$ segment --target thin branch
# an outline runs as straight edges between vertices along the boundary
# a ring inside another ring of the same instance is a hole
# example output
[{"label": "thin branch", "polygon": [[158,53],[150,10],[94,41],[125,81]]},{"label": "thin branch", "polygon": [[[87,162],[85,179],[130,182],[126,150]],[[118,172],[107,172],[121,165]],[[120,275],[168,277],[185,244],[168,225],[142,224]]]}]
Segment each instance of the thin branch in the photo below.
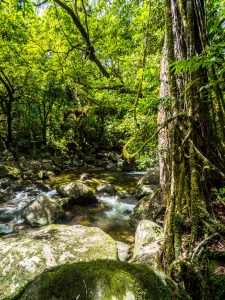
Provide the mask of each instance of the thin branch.
[{"label": "thin branch", "polygon": [[60,0],[54,0],[55,4],[56,3],[65,10],[67,11],[67,12],[71,17],[75,25],[79,31],[81,35],[84,39],[86,43],[87,46],[86,53],[89,59],[96,64],[99,69],[104,76],[108,78],[110,77],[110,75],[95,54],[95,50],[92,44],[91,43],[90,38],[87,31],[85,29],[81,23],[78,17],[71,8],[64,3]]},{"label": "thin branch", "polygon": [[126,158],[130,159],[136,156],[151,140],[157,136],[162,129],[163,129],[173,121],[176,119],[181,118],[179,117],[184,117],[188,118],[189,117],[182,114],[181,116],[180,114],[166,120],[155,133],[148,138],[147,139],[144,143],[136,152],[132,153],[133,154],[128,153],[127,149],[131,142],[133,142],[137,135],[140,135],[140,133],[141,132],[137,131],[135,136],[133,137],[124,145],[123,150],[123,154]]},{"label": "thin branch", "polygon": [[9,97],[11,100],[13,96],[13,92],[10,88],[10,87],[1,75],[0,76],[0,82],[2,82],[2,83],[6,89]]},{"label": "thin branch", "polygon": [[216,233],[208,237],[198,244],[198,246],[194,249],[191,259],[191,263],[193,262],[195,258],[198,254],[201,248],[208,243],[213,239],[214,239],[220,236],[219,233]]},{"label": "thin branch", "polygon": [[82,7],[84,11],[85,17],[85,22],[86,30],[89,37],[89,31],[87,17],[87,12],[85,7],[84,0],[82,0]]},{"label": "thin branch", "polygon": [[5,82],[4,84],[2,80],[2,83],[6,86],[7,85],[11,90],[12,94],[14,91],[13,87],[10,81],[6,75],[5,74],[2,68],[0,66],[0,71],[3,77],[4,77]]}]

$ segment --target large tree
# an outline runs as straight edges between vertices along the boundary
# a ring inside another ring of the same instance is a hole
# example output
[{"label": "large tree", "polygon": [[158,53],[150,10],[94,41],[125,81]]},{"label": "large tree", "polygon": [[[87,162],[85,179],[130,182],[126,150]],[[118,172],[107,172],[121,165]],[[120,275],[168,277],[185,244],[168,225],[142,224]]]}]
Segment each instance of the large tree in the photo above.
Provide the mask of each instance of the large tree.
[{"label": "large tree", "polygon": [[[193,260],[198,246],[203,240],[213,236],[216,232],[224,229],[217,219],[210,214],[209,203],[212,187],[219,187],[223,184],[225,176],[225,159],[223,141],[224,131],[221,122],[224,121],[224,101],[220,86],[216,83],[212,92],[208,87],[209,80],[217,80],[214,66],[200,63],[200,58],[209,45],[207,34],[206,13],[206,5],[204,0],[188,0],[184,1],[174,0],[166,0],[166,28],[164,52],[161,73],[161,91],[162,103],[159,109],[159,123],[163,128],[159,136],[160,150],[160,161],[162,193],[167,202],[167,207],[165,221],[165,255],[166,267],[172,271],[175,265],[179,264],[183,260]],[[214,94],[214,103],[211,99]],[[208,236],[203,236],[206,231]]]}]

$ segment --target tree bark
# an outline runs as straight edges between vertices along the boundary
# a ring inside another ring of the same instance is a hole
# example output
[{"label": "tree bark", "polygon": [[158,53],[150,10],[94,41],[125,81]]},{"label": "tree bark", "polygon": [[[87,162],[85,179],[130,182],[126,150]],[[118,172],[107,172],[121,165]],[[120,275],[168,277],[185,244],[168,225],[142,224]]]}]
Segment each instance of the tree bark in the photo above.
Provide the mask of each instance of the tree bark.
[{"label": "tree bark", "polygon": [[160,97],[164,100],[159,107],[158,123],[162,124],[170,117],[172,121],[159,135],[160,155],[160,180],[162,188],[162,194],[167,202],[167,207],[165,221],[165,255],[168,268],[175,260],[187,259],[191,254],[193,249],[204,233],[203,227],[208,225],[209,230],[213,228],[216,230],[214,221],[208,211],[208,199],[211,188],[224,182],[225,167],[224,154],[224,148],[214,126],[212,108],[208,94],[202,91],[208,80],[208,74],[206,69],[200,68],[196,71],[191,73],[187,71],[176,73],[174,69],[174,62],[189,59],[202,53],[206,45],[206,31],[205,0],[189,0],[185,1],[173,0],[166,0],[166,32],[163,63],[162,61]]}]

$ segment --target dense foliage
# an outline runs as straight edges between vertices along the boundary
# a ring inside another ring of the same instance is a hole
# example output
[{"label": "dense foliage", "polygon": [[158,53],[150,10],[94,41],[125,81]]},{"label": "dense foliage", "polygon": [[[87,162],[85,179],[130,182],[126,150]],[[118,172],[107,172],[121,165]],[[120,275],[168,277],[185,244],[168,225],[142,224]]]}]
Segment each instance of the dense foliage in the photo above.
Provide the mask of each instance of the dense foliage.
[{"label": "dense foliage", "polygon": [[[33,1],[3,0],[0,4],[0,95],[1,99],[0,114],[0,132],[2,147],[13,148],[20,152],[27,151],[34,156],[36,150],[44,147],[51,151],[63,153],[85,151],[83,152],[97,151],[101,148],[120,151],[126,141],[136,135],[130,151],[135,150],[141,146],[143,142],[156,128],[156,116],[158,100],[159,71],[163,36],[163,6],[161,0],[155,2],[130,0],[123,1],[44,1],[45,3]],[[148,156],[150,149],[147,145],[142,152],[144,158]],[[155,147],[156,139],[151,144]]]}]

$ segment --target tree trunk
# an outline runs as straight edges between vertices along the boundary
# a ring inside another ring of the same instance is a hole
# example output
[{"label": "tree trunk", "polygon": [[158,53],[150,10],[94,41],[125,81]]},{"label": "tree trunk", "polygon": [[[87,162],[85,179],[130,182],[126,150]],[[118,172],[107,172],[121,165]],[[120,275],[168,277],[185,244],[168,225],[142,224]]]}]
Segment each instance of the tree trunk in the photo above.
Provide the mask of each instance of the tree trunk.
[{"label": "tree trunk", "polygon": [[6,111],[7,127],[7,131],[6,140],[5,144],[7,149],[9,150],[11,146],[13,141],[12,126],[12,103],[10,99],[9,99],[6,104]]},{"label": "tree trunk", "polygon": [[163,194],[167,202],[167,207],[165,221],[165,255],[168,269],[177,260],[187,259],[191,257],[194,248],[204,235],[204,227],[208,227],[208,231],[219,230],[217,224],[208,211],[208,200],[211,188],[224,182],[225,174],[224,150],[220,138],[216,133],[212,116],[212,107],[207,93],[201,88],[208,83],[208,75],[206,69],[200,67],[197,71],[190,73],[188,71],[176,73],[173,67],[174,62],[189,59],[200,54],[204,49],[207,42],[206,33],[205,0],[189,0],[185,1],[173,0],[166,0],[166,33],[164,53],[161,72],[161,88],[160,93],[163,100],[159,108],[158,124],[162,124],[167,120],[169,125],[162,130],[159,136],[159,142],[161,150],[160,157],[161,183]]}]

